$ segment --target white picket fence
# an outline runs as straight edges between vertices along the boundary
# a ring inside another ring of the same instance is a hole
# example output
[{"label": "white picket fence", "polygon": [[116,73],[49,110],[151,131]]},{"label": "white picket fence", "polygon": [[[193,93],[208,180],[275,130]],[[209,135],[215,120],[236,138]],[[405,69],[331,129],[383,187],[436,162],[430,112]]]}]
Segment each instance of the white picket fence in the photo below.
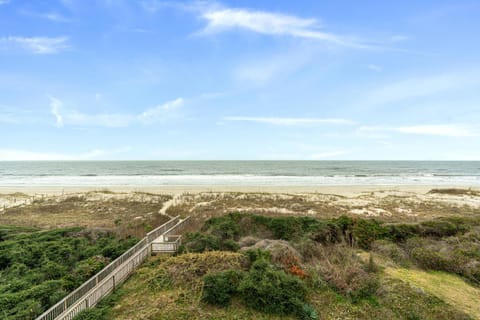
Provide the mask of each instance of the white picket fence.
[{"label": "white picket fence", "polygon": [[[113,291],[128,278],[141,263],[153,252],[176,252],[180,244],[181,237],[177,235],[173,236],[168,236],[183,231],[189,220],[189,216],[185,219],[181,219],[177,216],[150,232],[138,243],[108,265],[98,273],[84,283],[78,288],[57,303],[37,318],[35,320],[68,320],[72,319],[82,311],[88,308],[92,308],[104,297]],[[162,241],[156,241],[159,237]]]}]

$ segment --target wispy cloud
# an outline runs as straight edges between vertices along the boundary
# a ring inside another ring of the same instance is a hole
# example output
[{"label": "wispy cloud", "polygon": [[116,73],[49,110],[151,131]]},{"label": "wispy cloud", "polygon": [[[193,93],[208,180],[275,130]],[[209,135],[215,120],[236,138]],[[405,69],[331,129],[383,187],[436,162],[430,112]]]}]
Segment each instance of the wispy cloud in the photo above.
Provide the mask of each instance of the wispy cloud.
[{"label": "wispy cloud", "polygon": [[22,50],[36,54],[55,54],[66,50],[70,48],[70,46],[68,43],[68,37],[27,37],[12,36],[8,37],[0,37],[0,49],[2,48],[5,50]]},{"label": "wispy cloud", "polygon": [[179,108],[184,105],[184,98],[177,98],[177,99],[170,101],[152,108],[146,110],[137,116],[140,121],[149,123],[158,121],[164,118],[166,113],[174,110]]},{"label": "wispy cloud", "polygon": [[49,95],[50,102],[51,112],[54,116],[56,120],[56,124],[58,127],[62,127],[63,125],[63,118],[61,114],[60,113],[60,109],[62,106],[62,102],[58,99],[54,97],[50,96]]},{"label": "wispy cloud", "polygon": [[363,126],[358,129],[359,134],[365,134],[372,137],[383,137],[385,133],[394,132],[405,134],[427,135],[432,136],[457,137],[473,137],[480,136],[480,130],[470,125],[462,124],[425,124],[423,125],[413,125],[393,127],[375,126]]},{"label": "wispy cloud", "polygon": [[148,109],[138,114],[118,113],[111,113],[89,114],[63,108],[63,102],[57,98],[49,96],[50,100],[51,113],[55,118],[57,127],[60,127],[64,125],[85,126],[96,126],[113,128],[118,127],[126,127],[130,125],[138,123],[143,124],[152,124],[171,119],[177,109],[184,105],[184,98],[179,98]]},{"label": "wispy cloud", "polygon": [[70,23],[71,19],[57,12],[48,12],[40,13],[36,12],[24,11],[23,14],[30,16],[48,20],[53,22],[60,23]]},{"label": "wispy cloud", "polygon": [[318,20],[313,18],[303,18],[291,15],[243,9],[231,8],[221,8],[217,6],[205,10],[201,13],[201,17],[208,22],[202,32],[204,34],[209,34],[227,31],[234,29],[242,29],[257,33],[266,35],[287,36],[317,40],[339,45],[351,47],[365,48],[372,47],[366,44],[350,40],[339,35],[322,30],[322,27]]},{"label": "wispy cloud", "polygon": [[84,153],[74,154],[59,153],[41,152],[27,150],[13,149],[0,149],[0,161],[41,161],[64,160],[91,160],[107,158],[113,155],[127,152],[132,149],[128,147],[123,147],[113,150],[109,150],[95,149]]},{"label": "wispy cloud", "polygon": [[352,125],[356,123],[351,120],[339,118],[295,118],[273,117],[253,117],[235,116],[222,118],[224,119],[222,120],[229,121],[254,122],[275,125],[285,125],[289,126],[300,125],[316,125],[320,124],[339,125]]},{"label": "wispy cloud", "polygon": [[310,51],[310,49],[300,50],[297,47],[295,51],[289,51],[265,57],[258,55],[253,59],[240,62],[232,71],[232,77],[239,85],[248,87],[255,86],[263,86],[275,81],[276,81],[286,78],[300,70],[315,58],[315,54]]},{"label": "wispy cloud", "polygon": [[442,136],[457,137],[471,137],[479,135],[479,131],[475,129],[465,125],[451,124],[445,124],[443,125],[427,125],[405,126],[395,128],[395,132],[396,131],[403,133],[411,134],[430,135]]},{"label": "wispy cloud", "polygon": [[430,76],[419,77],[411,78],[387,84],[383,86],[376,88],[367,94],[366,103],[370,106],[383,105],[415,98],[419,98],[431,96],[443,92],[480,84],[480,77],[470,72],[466,72],[464,73],[448,73]]},{"label": "wispy cloud", "polygon": [[56,11],[41,12],[33,11],[26,9],[21,9],[20,13],[26,16],[43,19],[48,20],[52,22],[59,23],[70,23],[72,20],[64,15]]}]

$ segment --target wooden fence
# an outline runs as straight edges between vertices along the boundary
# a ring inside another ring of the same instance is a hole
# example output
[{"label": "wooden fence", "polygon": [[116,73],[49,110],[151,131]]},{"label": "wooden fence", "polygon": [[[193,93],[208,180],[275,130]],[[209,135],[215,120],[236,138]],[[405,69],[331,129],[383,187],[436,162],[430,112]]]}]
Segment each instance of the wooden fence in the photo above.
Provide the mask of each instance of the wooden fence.
[{"label": "wooden fence", "polygon": [[[168,234],[177,233],[182,231],[189,220],[188,218],[182,220],[177,216],[147,234],[143,239],[112,262],[103,269],[41,315],[35,320],[68,320],[72,319],[82,311],[88,308],[92,308],[104,297],[110,293],[128,278],[134,271],[152,252],[154,240],[163,235],[168,240]],[[163,242],[175,251],[159,250],[155,252],[176,252],[180,243],[180,237],[178,237],[170,242]]]}]

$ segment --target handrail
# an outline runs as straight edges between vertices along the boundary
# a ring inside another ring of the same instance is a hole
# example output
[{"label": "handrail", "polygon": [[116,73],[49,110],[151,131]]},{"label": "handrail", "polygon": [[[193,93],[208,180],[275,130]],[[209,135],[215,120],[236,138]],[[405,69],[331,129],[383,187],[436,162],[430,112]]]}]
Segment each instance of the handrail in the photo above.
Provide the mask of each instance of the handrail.
[{"label": "handrail", "polygon": [[105,267],[100,271],[85,282],[79,287],[62,299],[53,306],[36,318],[36,320],[53,320],[71,307],[78,303],[84,296],[112,273],[117,268],[128,260],[137,253],[146,247],[148,252],[148,246],[155,238],[169,230],[178,223],[179,217],[178,215],[160,226],[149,232],[145,237],[132,247]]},{"label": "handrail", "polygon": [[183,231],[188,221],[189,223],[190,216],[189,216],[184,219],[180,220],[176,225],[166,231],[165,231],[163,235],[169,235],[174,231],[179,232]]}]

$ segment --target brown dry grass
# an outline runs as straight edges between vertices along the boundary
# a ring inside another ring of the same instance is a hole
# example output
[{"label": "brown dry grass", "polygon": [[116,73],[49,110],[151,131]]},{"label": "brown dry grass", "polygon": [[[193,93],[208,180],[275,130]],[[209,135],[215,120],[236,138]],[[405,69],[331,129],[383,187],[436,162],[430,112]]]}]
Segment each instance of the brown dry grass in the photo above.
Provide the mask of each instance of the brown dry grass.
[{"label": "brown dry grass", "polygon": [[338,217],[342,215],[374,217],[385,221],[396,222],[414,222],[439,217],[456,215],[461,216],[480,216],[480,195],[468,194],[470,203],[464,200],[465,194],[418,194],[414,193],[398,194],[390,192],[367,193],[352,197],[323,194],[302,194],[256,193],[222,193],[206,192],[195,194],[184,194],[180,196],[175,204],[168,208],[167,213],[171,215],[192,215],[193,225],[201,225],[209,218],[223,215],[230,212],[248,212],[266,215],[303,215],[321,218],[327,218]]},{"label": "brown dry grass", "polygon": [[145,232],[167,221],[168,217],[158,213],[164,202],[170,199],[170,196],[141,194],[125,195],[108,192],[91,192],[86,194],[53,197],[35,200],[30,204],[7,208],[0,216],[0,225],[10,225],[49,228],[80,226],[90,228],[102,228],[114,230],[122,236],[143,236]]}]

